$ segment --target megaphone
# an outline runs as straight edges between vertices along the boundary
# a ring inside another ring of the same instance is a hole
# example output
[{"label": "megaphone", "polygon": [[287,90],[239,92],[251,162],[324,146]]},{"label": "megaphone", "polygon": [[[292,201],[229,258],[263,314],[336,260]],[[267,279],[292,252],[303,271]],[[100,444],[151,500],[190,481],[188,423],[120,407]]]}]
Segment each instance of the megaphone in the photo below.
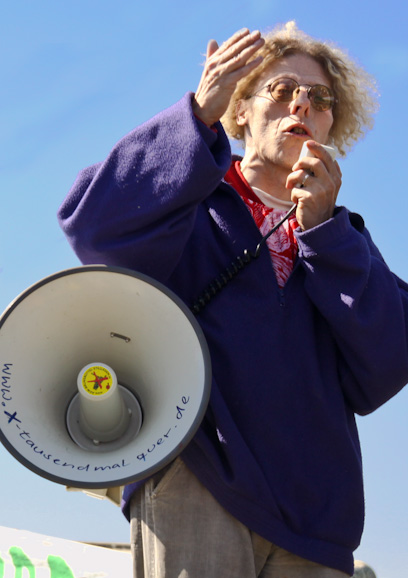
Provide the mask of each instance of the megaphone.
[{"label": "megaphone", "polygon": [[186,305],[169,289],[145,275],[121,268],[93,265],[64,270],[43,279],[26,290],[11,303],[0,318],[0,439],[11,454],[32,471],[54,482],[83,489],[120,486],[148,477],[172,461],[192,439],[204,416],[210,395],[211,367],[207,345],[200,326]]}]

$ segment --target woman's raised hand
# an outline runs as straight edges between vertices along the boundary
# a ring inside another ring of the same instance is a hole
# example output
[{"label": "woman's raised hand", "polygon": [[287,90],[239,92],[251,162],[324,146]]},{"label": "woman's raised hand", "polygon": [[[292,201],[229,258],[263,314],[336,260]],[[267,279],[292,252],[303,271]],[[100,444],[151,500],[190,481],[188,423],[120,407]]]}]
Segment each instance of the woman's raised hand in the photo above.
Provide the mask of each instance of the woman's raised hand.
[{"label": "woman's raised hand", "polygon": [[260,64],[263,59],[259,56],[248,62],[265,42],[258,31],[250,32],[247,28],[237,32],[220,46],[213,39],[208,42],[206,60],[201,79],[193,100],[193,110],[197,117],[210,127],[221,118],[227,109],[232,95],[239,80],[245,76]]}]

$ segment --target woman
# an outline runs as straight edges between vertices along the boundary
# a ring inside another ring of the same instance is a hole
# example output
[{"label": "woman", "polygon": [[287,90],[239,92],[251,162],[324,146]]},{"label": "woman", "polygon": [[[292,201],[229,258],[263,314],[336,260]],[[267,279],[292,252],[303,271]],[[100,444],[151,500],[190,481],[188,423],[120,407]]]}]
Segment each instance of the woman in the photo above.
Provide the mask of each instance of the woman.
[{"label": "woman", "polygon": [[[332,145],[342,156],[370,125],[375,103],[370,78],[336,48],[306,36],[291,23],[265,36],[242,29],[219,48],[215,41],[209,42],[206,62],[198,90],[124,137],[104,162],[82,171],[59,212],[60,222],[81,262],[123,266],[148,274],[169,286],[195,311],[211,352],[213,380],[209,409],[193,441],[171,465],[147,481],[126,487],[123,512],[130,517],[136,576],[171,576],[196,577],[235,576],[338,578],[353,575],[353,551],[359,544],[363,525],[364,507],[360,450],[354,414],[368,414],[398,392],[408,380],[407,326],[408,312],[408,286],[389,271],[359,216],[335,204],[341,184],[341,170],[322,145]],[[245,156],[232,158],[224,126],[231,136],[244,139]],[[296,211],[269,237],[270,228],[278,224],[295,203]],[[305,142],[310,156],[297,159]]]}]

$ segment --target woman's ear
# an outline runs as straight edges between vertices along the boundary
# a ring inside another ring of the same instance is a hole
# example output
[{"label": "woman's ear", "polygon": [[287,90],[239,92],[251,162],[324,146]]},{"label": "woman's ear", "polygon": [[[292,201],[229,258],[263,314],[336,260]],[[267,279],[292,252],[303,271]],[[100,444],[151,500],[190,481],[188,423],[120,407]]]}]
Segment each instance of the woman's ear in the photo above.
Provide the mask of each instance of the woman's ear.
[{"label": "woman's ear", "polygon": [[239,126],[245,126],[247,122],[247,100],[241,99],[237,101],[236,106],[236,124]]}]

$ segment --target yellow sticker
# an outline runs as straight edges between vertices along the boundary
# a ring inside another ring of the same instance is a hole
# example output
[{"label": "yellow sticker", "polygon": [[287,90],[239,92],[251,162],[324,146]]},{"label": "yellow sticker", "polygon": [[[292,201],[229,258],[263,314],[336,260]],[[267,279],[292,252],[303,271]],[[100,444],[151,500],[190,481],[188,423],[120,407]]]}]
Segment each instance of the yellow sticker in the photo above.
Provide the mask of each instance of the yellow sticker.
[{"label": "yellow sticker", "polygon": [[113,383],[112,375],[105,367],[101,366],[92,366],[86,370],[82,378],[82,386],[86,392],[92,395],[98,396],[103,395],[108,392],[111,388]]}]

